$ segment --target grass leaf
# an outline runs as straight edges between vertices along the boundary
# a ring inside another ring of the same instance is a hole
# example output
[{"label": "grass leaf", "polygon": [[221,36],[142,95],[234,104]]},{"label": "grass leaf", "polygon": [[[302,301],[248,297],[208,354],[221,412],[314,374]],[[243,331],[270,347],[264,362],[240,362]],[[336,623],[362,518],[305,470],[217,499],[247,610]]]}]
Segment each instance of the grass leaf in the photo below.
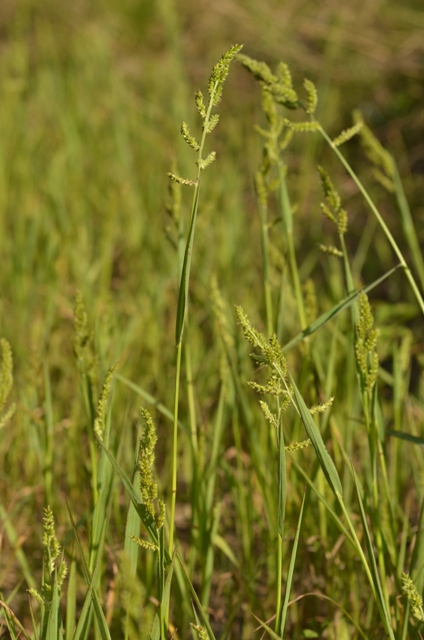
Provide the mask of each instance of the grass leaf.
[{"label": "grass leaf", "polygon": [[299,410],[301,418],[307,433],[314,447],[321,468],[331,488],[336,495],[342,496],[343,492],[339,476],[333,461],[328,452],[322,439],[320,432],[305,403],[291,375],[289,373],[291,383],[293,386],[297,406]]}]

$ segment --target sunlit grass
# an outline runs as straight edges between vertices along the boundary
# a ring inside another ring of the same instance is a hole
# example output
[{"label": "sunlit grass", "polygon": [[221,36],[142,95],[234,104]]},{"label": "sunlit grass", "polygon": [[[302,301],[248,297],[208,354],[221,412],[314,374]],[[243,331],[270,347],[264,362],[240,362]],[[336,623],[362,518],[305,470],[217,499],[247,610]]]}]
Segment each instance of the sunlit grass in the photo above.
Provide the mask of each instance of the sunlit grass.
[{"label": "sunlit grass", "polygon": [[[313,26],[288,3],[285,10],[296,19],[283,51],[275,27],[264,29],[281,8],[247,2],[244,16],[228,2],[220,9],[239,21],[236,40],[245,41],[244,53],[269,60],[272,75],[281,56],[289,65],[293,79],[280,69],[291,103],[307,113],[262,100],[259,86],[234,59],[219,107],[220,121],[208,140],[218,156],[203,174],[196,204],[196,236],[189,236],[192,187],[169,182],[168,171],[197,182],[200,172],[178,129],[184,119],[197,140],[203,134],[192,96],[199,87],[207,96],[207,74],[232,41],[215,42],[206,55],[186,59],[185,54],[196,42],[180,37],[185,11],[164,0],[154,9],[104,3],[91,12],[84,4],[58,11],[51,2],[41,11],[26,3],[5,21],[0,62],[0,334],[3,338],[0,383],[0,622],[11,636],[54,638],[63,626],[65,638],[214,637],[252,637],[257,626],[282,637],[416,638],[421,629],[424,550],[422,535],[422,313],[422,275],[416,177],[406,169],[403,140],[387,125],[382,147],[365,127],[340,147],[326,143],[352,124],[349,110],[360,105],[366,124],[376,120],[370,78],[349,70],[360,54],[347,55],[349,9],[336,21],[324,11]],[[395,39],[402,51],[401,32],[421,33],[418,12],[402,8]],[[312,57],[295,33],[320,40],[320,24],[329,30],[327,45]],[[370,77],[382,73],[386,36],[380,36]],[[205,27],[201,11],[193,17],[200,43]],[[300,122],[312,122],[316,132],[289,132]],[[250,14],[257,20],[257,48],[249,36]],[[394,25],[395,8],[388,3],[384,25]],[[211,12],[210,33],[217,33],[221,18]],[[313,84],[303,82],[304,75],[317,82],[318,100],[315,112]],[[182,266],[188,239],[192,269]],[[239,321],[254,340],[247,349]],[[341,74],[337,56],[344,58],[346,78]],[[364,33],[375,33],[363,14]],[[405,66],[408,83],[417,77]],[[255,347],[253,369],[247,354]],[[365,287],[370,303],[358,293]]]}]

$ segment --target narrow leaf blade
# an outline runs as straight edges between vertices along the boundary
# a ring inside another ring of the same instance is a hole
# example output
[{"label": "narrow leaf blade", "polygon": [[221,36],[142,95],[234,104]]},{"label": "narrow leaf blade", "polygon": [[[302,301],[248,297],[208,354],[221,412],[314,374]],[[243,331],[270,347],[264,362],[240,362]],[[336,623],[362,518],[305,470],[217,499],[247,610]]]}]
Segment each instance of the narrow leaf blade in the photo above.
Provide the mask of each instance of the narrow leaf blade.
[{"label": "narrow leaf blade", "polygon": [[331,488],[336,495],[342,496],[343,492],[341,482],[337,471],[333,461],[326,448],[321,435],[291,375],[290,380],[293,387],[297,405],[299,410],[302,421],[317,455],[318,460],[322,470]]}]

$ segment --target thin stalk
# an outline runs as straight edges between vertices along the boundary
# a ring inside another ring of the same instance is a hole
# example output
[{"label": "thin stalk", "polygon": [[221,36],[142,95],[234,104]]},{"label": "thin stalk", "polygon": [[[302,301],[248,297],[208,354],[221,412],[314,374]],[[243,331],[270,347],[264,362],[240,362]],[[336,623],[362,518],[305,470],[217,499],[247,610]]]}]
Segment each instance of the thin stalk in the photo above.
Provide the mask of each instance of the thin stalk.
[{"label": "thin stalk", "polygon": [[259,194],[257,196],[257,203],[260,221],[261,231],[261,238],[263,261],[263,270],[264,292],[266,319],[267,335],[271,336],[273,332],[273,317],[272,300],[270,280],[269,255],[269,238],[267,216],[267,207],[265,202],[263,202]]},{"label": "thin stalk", "polygon": [[300,322],[302,331],[307,326],[306,317],[304,306],[296,257],[293,236],[293,224],[291,207],[283,167],[280,162],[278,166],[280,185],[280,204],[282,211],[282,217],[286,228],[290,267],[292,275]]},{"label": "thin stalk", "polygon": [[282,571],[283,549],[283,541],[282,536],[278,533],[277,548],[277,591],[276,614],[275,630],[278,634],[281,627],[282,612],[282,608],[281,604],[282,600]]},{"label": "thin stalk", "polygon": [[203,130],[198,152],[197,171],[197,178],[194,189],[189,232],[184,257],[180,284],[176,326],[177,359],[176,366],[173,431],[172,477],[171,517],[170,526],[169,552],[171,556],[173,552],[174,531],[175,527],[174,521],[175,514],[177,487],[178,418],[181,365],[182,343],[184,327],[186,317],[191,261],[198,208],[200,185],[201,161],[215,94],[220,83],[216,82],[211,92],[206,116],[204,121]]},{"label": "thin stalk", "polygon": [[171,510],[169,530],[169,553],[171,557],[173,553],[174,539],[174,530],[175,526],[174,522],[175,518],[176,499],[177,491],[177,466],[178,444],[178,420],[179,398],[180,375],[181,371],[182,342],[181,341],[177,347],[177,357],[176,370],[175,387],[174,410],[173,433],[172,467]]},{"label": "thin stalk", "polygon": [[402,253],[384,220],[356,174],[339,150],[334,144],[320,124],[319,129],[321,134],[333,150],[347,171],[354,181],[378,221],[394,251],[398,258],[413,291],[422,313],[424,314],[424,301],[413,276],[404,258]]}]

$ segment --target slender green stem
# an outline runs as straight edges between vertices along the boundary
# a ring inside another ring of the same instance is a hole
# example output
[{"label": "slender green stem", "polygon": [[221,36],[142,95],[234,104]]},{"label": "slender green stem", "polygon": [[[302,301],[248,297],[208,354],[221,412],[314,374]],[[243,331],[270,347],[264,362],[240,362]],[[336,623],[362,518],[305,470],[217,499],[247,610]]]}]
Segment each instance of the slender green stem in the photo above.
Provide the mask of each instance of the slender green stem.
[{"label": "slender green stem", "polygon": [[194,186],[194,190],[189,233],[185,253],[181,277],[177,316],[177,329],[176,333],[177,345],[177,357],[174,404],[172,472],[172,489],[170,530],[169,551],[171,556],[173,551],[174,525],[177,487],[178,419],[179,397],[181,366],[182,341],[187,309],[191,261],[194,238],[195,226],[197,217],[200,186],[201,160],[215,95],[219,83],[216,82],[210,94],[210,98],[204,123],[201,141],[199,145],[197,167],[198,165],[197,178]]},{"label": "slender green stem", "polygon": [[172,468],[172,482],[171,509],[169,539],[169,553],[172,557],[174,542],[174,528],[177,488],[178,434],[178,421],[179,399],[180,374],[181,368],[182,342],[177,347],[177,362],[175,384],[174,411],[173,432]]},{"label": "slender green stem", "polygon": [[281,163],[278,164],[280,187],[280,204],[282,211],[282,217],[286,228],[290,267],[292,275],[294,289],[298,310],[301,327],[302,331],[307,325],[299,274],[296,258],[293,235],[293,224],[291,207],[284,173],[284,169]]},{"label": "slender green stem", "polygon": [[266,203],[263,203],[258,193],[257,202],[261,228],[261,239],[263,259],[263,269],[264,291],[266,318],[267,336],[271,336],[273,332],[273,317],[272,300],[270,280],[269,255],[269,239],[267,217],[267,208]]},{"label": "slender green stem", "polygon": [[281,627],[282,609],[282,570],[283,548],[283,541],[282,537],[278,532],[277,549],[277,591],[276,614],[275,630],[278,635]]}]

